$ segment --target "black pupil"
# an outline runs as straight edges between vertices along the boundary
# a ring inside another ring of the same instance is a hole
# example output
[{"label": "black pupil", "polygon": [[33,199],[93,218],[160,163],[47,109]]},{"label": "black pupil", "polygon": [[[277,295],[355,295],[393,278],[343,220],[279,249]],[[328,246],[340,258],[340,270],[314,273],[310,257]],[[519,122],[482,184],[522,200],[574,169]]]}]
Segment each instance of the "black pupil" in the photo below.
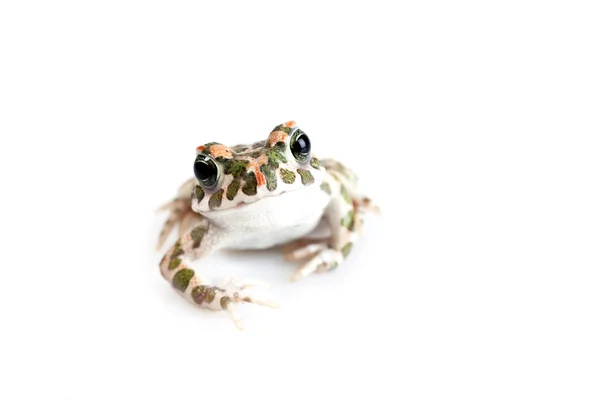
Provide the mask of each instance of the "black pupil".
[{"label": "black pupil", "polygon": [[302,134],[298,135],[295,141],[292,145],[291,149],[294,155],[307,156],[310,152],[310,141],[308,137],[305,133],[300,133]]},{"label": "black pupil", "polygon": [[197,179],[205,185],[209,186],[215,183],[216,181],[218,171],[216,166],[214,162],[209,159],[205,159],[199,156],[196,160],[194,164],[194,173]]}]

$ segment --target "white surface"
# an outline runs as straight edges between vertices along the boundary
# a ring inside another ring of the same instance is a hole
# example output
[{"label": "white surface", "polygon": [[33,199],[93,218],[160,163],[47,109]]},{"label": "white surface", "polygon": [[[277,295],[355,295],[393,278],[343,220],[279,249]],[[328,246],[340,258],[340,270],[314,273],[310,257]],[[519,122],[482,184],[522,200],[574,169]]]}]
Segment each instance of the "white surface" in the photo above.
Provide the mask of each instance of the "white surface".
[{"label": "white surface", "polygon": [[[336,4],[229,2],[37,2],[13,1],[0,4],[0,110],[2,197],[2,278],[0,282],[0,399],[334,398],[471,399],[597,399],[600,395],[599,270],[600,266],[599,119],[600,102],[599,15],[595,2],[440,2]],[[247,329],[240,334],[225,315],[200,311],[185,303],[160,277],[154,243],[164,216],[153,213],[191,173],[195,146],[213,139],[231,144],[265,138],[274,125],[294,118],[310,136],[319,156],[335,156],[356,168],[363,189],[382,206],[383,215],[366,219],[366,234],[346,264],[334,273],[288,283],[296,265],[283,262],[278,253],[219,254],[195,266],[217,279],[226,274],[269,280],[282,307],[278,312],[251,306],[240,307]]]}]

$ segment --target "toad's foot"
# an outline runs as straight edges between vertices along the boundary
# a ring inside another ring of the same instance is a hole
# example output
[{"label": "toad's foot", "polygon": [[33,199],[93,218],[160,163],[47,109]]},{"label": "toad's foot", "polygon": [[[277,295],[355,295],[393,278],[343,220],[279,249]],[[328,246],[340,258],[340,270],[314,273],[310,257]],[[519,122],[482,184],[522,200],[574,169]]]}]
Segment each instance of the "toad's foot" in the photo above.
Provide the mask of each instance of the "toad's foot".
[{"label": "toad's foot", "polygon": [[326,237],[322,238],[302,238],[285,245],[282,249],[283,254],[285,259],[289,261],[297,261],[304,260],[314,255],[326,247],[326,244],[330,242],[330,238]]},{"label": "toad's foot", "polygon": [[158,211],[169,210],[169,216],[165,222],[163,227],[160,233],[157,245],[157,249],[161,248],[169,235],[178,224],[179,226],[179,237],[193,226],[198,224],[203,218],[201,215],[194,212],[191,207],[191,200],[189,199],[176,198],[161,207]]},{"label": "toad's foot", "polygon": [[330,248],[324,243],[313,243],[315,244],[310,244],[303,248],[298,249],[294,252],[301,255],[305,258],[312,256],[310,260],[301,266],[291,278],[291,281],[296,281],[306,276],[315,272],[322,272],[334,269],[342,263],[347,253],[345,253],[345,248],[340,251]]},{"label": "toad's foot", "polygon": [[269,285],[263,282],[255,280],[226,278],[221,286],[215,286],[200,277],[190,265],[191,261],[205,257],[218,246],[218,241],[221,236],[217,234],[215,228],[211,226],[207,220],[203,221],[189,232],[181,236],[179,240],[169,249],[160,262],[160,270],[163,277],[170,282],[174,289],[187,300],[191,303],[202,308],[227,311],[233,319],[239,329],[243,329],[242,321],[235,308],[235,303],[252,303],[274,308],[278,307],[277,303],[257,296],[249,290],[254,287],[268,287]]},{"label": "toad's foot", "polygon": [[355,212],[354,219],[354,230],[359,232],[362,235],[364,232],[363,228],[364,224],[363,217],[365,211],[371,212],[377,214],[381,213],[380,209],[377,205],[373,203],[371,199],[367,197],[360,197],[353,200],[353,204]]},{"label": "toad's foot", "polygon": [[267,288],[271,285],[261,281],[245,279],[235,280],[228,276],[220,287],[215,287],[199,286],[198,289],[191,293],[196,303],[215,310],[223,310],[228,312],[239,330],[244,329],[241,317],[235,307],[235,303],[251,303],[272,308],[279,308],[279,304],[274,301],[258,297],[248,290],[253,287],[260,287]]},{"label": "toad's foot", "polygon": [[372,212],[377,214],[381,213],[380,207],[374,203],[373,202],[370,198],[364,196],[354,200],[355,207],[360,208],[366,211]]}]

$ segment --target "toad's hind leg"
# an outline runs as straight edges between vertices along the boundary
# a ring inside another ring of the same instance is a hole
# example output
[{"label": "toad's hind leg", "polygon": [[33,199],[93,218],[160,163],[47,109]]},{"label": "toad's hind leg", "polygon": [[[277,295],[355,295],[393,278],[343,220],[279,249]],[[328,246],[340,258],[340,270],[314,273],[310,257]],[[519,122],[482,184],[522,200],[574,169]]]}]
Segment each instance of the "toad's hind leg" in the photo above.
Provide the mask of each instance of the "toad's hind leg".
[{"label": "toad's hind leg", "polygon": [[339,179],[330,178],[327,183],[327,188],[332,200],[324,213],[331,231],[331,237],[324,243],[310,243],[305,246],[293,250],[292,255],[298,255],[297,259],[312,257],[300,267],[290,280],[295,281],[312,273],[327,271],[337,268],[347,257],[358,239],[362,226],[363,216],[366,210],[373,209],[371,202],[366,198],[354,194],[348,186],[344,179]]},{"label": "toad's hind leg", "polygon": [[228,312],[239,329],[243,328],[241,319],[235,308],[236,303],[246,302],[276,308],[277,304],[273,301],[261,299],[248,290],[255,286],[269,286],[261,282],[252,280],[235,280],[227,278],[221,286],[214,286],[202,279],[190,265],[193,260],[205,257],[220,247],[222,236],[216,227],[210,225],[208,221],[204,220],[180,238],[169,250],[160,262],[160,270],[162,275],[173,287],[176,291],[191,303],[201,307],[216,310],[224,310]]}]

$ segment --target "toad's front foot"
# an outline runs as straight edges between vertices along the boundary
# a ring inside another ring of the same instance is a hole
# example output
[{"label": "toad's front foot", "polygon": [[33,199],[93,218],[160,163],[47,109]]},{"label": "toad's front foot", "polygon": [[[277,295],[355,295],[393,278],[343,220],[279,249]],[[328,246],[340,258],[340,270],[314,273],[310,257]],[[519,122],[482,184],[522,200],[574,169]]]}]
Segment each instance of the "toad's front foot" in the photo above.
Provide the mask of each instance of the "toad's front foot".
[{"label": "toad's front foot", "polygon": [[197,292],[192,294],[196,303],[202,303],[208,297],[213,297],[206,303],[206,307],[217,310],[221,309],[228,312],[239,330],[243,330],[243,322],[235,307],[235,303],[251,303],[272,308],[279,308],[279,304],[273,301],[258,297],[249,291],[252,287],[270,287],[267,283],[261,281],[245,279],[235,280],[229,276],[220,287],[200,287]]}]

